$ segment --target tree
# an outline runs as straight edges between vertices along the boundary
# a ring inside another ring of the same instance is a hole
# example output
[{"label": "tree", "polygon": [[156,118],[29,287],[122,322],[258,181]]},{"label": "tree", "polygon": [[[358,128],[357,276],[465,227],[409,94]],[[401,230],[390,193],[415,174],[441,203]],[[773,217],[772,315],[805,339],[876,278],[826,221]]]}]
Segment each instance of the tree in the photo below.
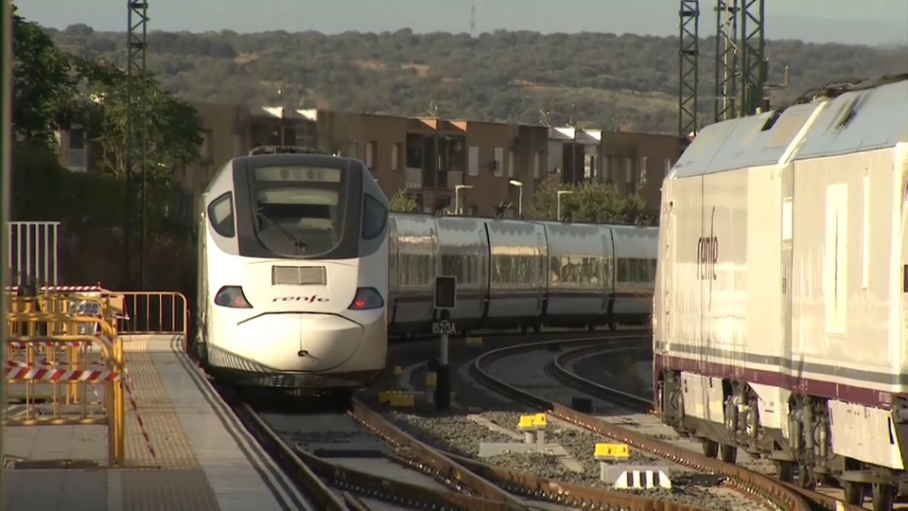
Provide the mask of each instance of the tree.
[{"label": "tree", "polygon": [[417,201],[403,189],[399,189],[390,199],[390,208],[392,212],[407,213],[415,213],[419,210]]},{"label": "tree", "polygon": [[602,183],[592,182],[564,185],[555,180],[547,180],[536,189],[528,217],[540,220],[557,220],[557,191],[562,190],[573,192],[561,196],[561,211],[562,219],[567,218],[574,222],[606,224],[635,224],[650,221],[645,202],[637,195],[628,195],[620,193],[614,186]]},{"label": "tree", "polygon": [[69,124],[78,111],[76,91],[77,80],[74,76],[70,57],[58,49],[51,38],[36,24],[14,14],[13,18],[13,80],[14,106],[12,114],[13,128],[16,134],[29,142],[49,146],[54,143],[54,131]]},{"label": "tree", "polygon": [[[118,176],[123,176],[126,170],[128,137],[131,129],[128,114],[141,116],[146,122],[146,146],[145,150],[149,173],[169,185],[177,170],[199,159],[199,148],[203,140],[201,136],[201,123],[195,108],[187,102],[161,89],[154,76],[148,75],[145,82],[145,105],[141,104],[137,97],[131,97],[127,73],[103,61],[94,62],[80,58],[75,65],[84,81],[92,102],[89,109],[91,113],[90,129],[103,148],[103,161],[106,169]],[[134,110],[128,112],[130,105]]]}]

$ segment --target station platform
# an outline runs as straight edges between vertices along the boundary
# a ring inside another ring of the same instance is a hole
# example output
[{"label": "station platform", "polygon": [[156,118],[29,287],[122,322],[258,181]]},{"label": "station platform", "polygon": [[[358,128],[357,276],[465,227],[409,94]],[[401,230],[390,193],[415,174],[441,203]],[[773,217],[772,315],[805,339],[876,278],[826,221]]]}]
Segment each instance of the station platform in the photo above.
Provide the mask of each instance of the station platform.
[{"label": "station platform", "polygon": [[[208,384],[203,375],[182,350],[182,336],[164,335],[123,336],[126,365],[131,381],[131,395],[137,407],[127,406],[125,445],[126,464],[124,468],[107,468],[107,430],[105,426],[22,426],[4,428],[3,447],[5,467],[2,479],[2,502],[4,511],[249,511],[282,511],[309,508],[306,500],[243,427],[239,420]],[[16,412],[15,405],[7,404],[7,416]]]}]

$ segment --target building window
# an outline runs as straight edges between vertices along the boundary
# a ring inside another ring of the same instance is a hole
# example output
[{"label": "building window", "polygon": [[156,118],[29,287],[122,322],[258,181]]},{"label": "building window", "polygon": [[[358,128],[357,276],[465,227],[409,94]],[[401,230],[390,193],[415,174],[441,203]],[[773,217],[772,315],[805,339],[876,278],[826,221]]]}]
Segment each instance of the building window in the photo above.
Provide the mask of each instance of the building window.
[{"label": "building window", "polygon": [[391,170],[397,171],[400,170],[399,161],[401,149],[401,143],[393,143],[391,146]]},{"label": "building window", "polygon": [[494,177],[503,177],[504,169],[504,152],[503,148],[494,148],[494,156],[493,173]]},{"label": "building window", "polygon": [[509,149],[507,157],[507,161],[508,177],[513,179],[514,175],[514,151]]},{"label": "building window", "polygon": [[69,132],[69,140],[68,149],[85,149],[85,134],[84,130],[75,130]]},{"label": "building window", "polygon": [[533,178],[537,179],[541,178],[541,170],[543,157],[543,153],[541,151],[537,151],[534,158],[533,165]]},{"label": "building window", "polygon": [[471,146],[469,149],[469,163],[468,174],[471,176],[478,176],[479,172],[479,147]]},{"label": "building window", "polygon": [[199,150],[199,156],[202,161],[207,161],[212,159],[212,148],[211,144],[212,132],[209,130],[204,130],[200,132],[202,140]]},{"label": "building window", "polygon": [[374,141],[370,141],[366,143],[365,150],[365,163],[368,168],[372,170],[374,163],[375,159],[377,159],[377,143]]},{"label": "building window", "polygon": [[348,147],[348,158],[359,159],[359,141],[351,140]]},{"label": "building window", "polygon": [[626,189],[627,193],[633,193],[636,188],[635,162],[635,158],[628,156],[624,157],[625,167],[625,179]]},{"label": "building window", "polygon": [[84,130],[74,130],[67,133],[68,137],[65,154],[66,166],[71,172],[87,172],[88,168],[88,145],[86,139],[86,134]]},{"label": "building window", "polygon": [[419,135],[407,135],[406,154],[406,167],[408,168],[423,169],[423,147],[424,143],[423,136]]}]

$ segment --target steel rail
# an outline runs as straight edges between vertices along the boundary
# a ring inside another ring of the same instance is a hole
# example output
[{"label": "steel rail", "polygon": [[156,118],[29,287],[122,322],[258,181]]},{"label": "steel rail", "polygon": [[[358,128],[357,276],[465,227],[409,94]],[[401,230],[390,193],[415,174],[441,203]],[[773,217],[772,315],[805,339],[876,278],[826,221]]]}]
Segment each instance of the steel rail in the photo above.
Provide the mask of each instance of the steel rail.
[{"label": "steel rail", "polygon": [[295,450],[284,442],[276,432],[247,404],[243,402],[237,402],[233,408],[240,419],[261,445],[284,470],[319,508],[328,511],[351,511],[346,503],[334,493],[298,454]]},{"label": "steel rail", "polygon": [[[726,463],[619,426],[608,423],[520,389],[494,377],[489,373],[488,368],[495,360],[543,348],[547,345],[569,345],[588,346],[592,341],[556,341],[514,346],[492,350],[476,358],[469,371],[476,380],[499,393],[516,401],[536,408],[564,421],[678,464],[706,473],[723,475],[727,477],[726,484],[743,494],[755,496],[766,503],[786,511],[810,511],[811,507],[802,495],[785,485],[766,476]],[[634,338],[643,340],[648,337],[637,335],[608,338],[605,342]]]},{"label": "steel rail", "polygon": [[[629,393],[588,380],[576,374],[567,367],[570,362],[610,348],[621,348],[614,346],[588,346],[569,351],[557,357],[547,369],[550,375],[565,384],[594,396],[610,401],[632,409],[647,412],[656,412],[657,405],[650,398]],[[862,511],[864,507],[846,503],[833,497],[803,488],[791,483],[778,481],[791,490],[797,493],[815,508],[833,511]]]}]

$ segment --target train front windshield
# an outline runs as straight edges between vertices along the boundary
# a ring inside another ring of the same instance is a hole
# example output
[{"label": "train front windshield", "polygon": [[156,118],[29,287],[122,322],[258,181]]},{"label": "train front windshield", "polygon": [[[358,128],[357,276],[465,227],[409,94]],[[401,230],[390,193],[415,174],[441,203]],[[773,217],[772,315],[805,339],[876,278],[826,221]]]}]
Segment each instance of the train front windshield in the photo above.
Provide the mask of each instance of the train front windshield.
[{"label": "train front windshield", "polygon": [[253,223],[256,235],[262,244],[273,253],[291,256],[312,256],[333,250],[342,241],[344,224],[344,203],[346,180],[345,173],[341,169],[305,166],[274,166],[254,168],[253,207]]}]

